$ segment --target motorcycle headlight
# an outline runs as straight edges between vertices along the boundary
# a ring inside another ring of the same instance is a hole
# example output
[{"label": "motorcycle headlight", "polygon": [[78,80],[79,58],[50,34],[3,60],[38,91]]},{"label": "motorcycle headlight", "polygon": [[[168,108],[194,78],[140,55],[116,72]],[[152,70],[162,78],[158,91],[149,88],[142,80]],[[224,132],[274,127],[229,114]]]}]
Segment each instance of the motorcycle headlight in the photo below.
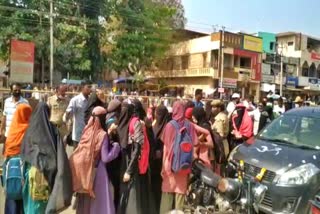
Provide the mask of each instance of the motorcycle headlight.
[{"label": "motorcycle headlight", "polygon": [[278,184],[286,185],[290,185],[294,184],[295,185],[299,185],[306,184],[312,176],[319,172],[319,168],[317,168],[314,164],[310,163],[306,164],[305,164],[293,169],[283,174],[278,181]]}]

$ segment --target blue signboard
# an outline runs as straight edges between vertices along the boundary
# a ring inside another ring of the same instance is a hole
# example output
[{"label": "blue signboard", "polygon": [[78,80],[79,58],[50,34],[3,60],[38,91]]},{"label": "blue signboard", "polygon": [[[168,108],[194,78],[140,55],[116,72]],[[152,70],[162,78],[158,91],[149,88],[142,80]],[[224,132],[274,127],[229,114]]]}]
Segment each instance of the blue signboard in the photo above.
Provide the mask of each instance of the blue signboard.
[{"label": "blue signboard", "polygon": [[286,86],[293,87],[294,87],[298,86],[298,77],[290,77],[290,76],[286,78]]}]

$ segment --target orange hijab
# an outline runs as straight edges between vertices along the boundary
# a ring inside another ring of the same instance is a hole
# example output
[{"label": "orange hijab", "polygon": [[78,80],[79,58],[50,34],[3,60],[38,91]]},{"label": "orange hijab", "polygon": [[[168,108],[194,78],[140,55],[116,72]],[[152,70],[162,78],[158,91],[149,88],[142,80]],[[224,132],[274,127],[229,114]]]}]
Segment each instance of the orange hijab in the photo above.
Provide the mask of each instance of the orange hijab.
[{"label": "orange hijab", "polygon": [[88,123],[83,132],[78,146],[70,157],[70,165],[72,173],[73,187],[73,192],[84,193],[88,193],[91,197],[95,197],[93,190],[93,184],[95,175],[94,170],[96,164],[100,157],[101,150],[102,144],[107,133],[103,129],[100,122],[99,117],[103,116],[105,118],[107,111],[102,107],[95,107],[89,120]]},{"label": "orange hijab", "polygon": [[16,110],[14,114],[12,122],[10,126],[8,136],[5,143],[5,149],[4,156],[6,157],[10,157],[15,156],[20,154],[20,149],[24,135],[27,129],[29,124],[29,120],[31,116],[32,110],[31,106],[23,103],[18,105]]}]

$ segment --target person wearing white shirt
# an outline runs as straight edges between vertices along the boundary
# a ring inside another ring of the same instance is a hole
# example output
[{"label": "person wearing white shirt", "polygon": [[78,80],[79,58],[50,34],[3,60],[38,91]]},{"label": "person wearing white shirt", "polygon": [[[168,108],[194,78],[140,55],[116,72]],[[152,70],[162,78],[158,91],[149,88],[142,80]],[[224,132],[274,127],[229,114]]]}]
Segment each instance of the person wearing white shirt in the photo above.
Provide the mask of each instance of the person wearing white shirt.
[{"label": "person wearing white shirt", "polygon": [[21,103],[24,103],[29,104],[29,103],[26,99],[21,96],[21,85],[17,83],[15,83],[10,86],[12,96],[6,99],[4,103],[3,117],[2,118],[0,130],[1,130],[0,136],[4,134],[5,137],[7,137],[8,133],[13,117],[14,114],[16,110],[17,105]]},{"label": "person wearing white shirt", "polygon": [[236,93],[234,93],[231,98],[231,100],[228,104],[227,106],[228,118],[230,118],[235,109],[237,104],[239,104],[240,100],[240,94]]},{"label": "person wearing white shirt", "polygon": [[82,88],[82,90],[80,94],[74,97],[70,100],[69,105],[66,110],[66,117],[67,121],[69,119],[71,115],[73,116],[72,139],[75,149],[80,141],[80,140],[82,133],[83,130],[86,124],[85,123],[85,111],[88,104],[88,98],[91,92],[91,85],[88,81],[88,83],[83,83]]}]

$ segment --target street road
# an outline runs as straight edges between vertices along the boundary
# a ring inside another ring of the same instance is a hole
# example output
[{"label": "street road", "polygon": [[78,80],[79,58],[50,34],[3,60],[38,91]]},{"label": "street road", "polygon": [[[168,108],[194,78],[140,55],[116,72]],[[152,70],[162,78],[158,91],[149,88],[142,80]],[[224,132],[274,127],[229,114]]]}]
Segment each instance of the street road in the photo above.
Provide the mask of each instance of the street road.
[{"label": "street road", "polygon": [[[3,190],[0,184],[0,214],[4,214],[4,205],[5,199]],[[70,208],[65,211],[60,214],[74,214],[75,212],[75,211],[71,209],[71,207],[68,207]],[[0,154],[1,152],[0,157],[0,166],[2,165],[3,161],[2,150],[3,146],[4,145],[0,144]],[[72,151],[72,148],[70,147],[68,147],[67,150],[68,155],[70,155]]]}]

